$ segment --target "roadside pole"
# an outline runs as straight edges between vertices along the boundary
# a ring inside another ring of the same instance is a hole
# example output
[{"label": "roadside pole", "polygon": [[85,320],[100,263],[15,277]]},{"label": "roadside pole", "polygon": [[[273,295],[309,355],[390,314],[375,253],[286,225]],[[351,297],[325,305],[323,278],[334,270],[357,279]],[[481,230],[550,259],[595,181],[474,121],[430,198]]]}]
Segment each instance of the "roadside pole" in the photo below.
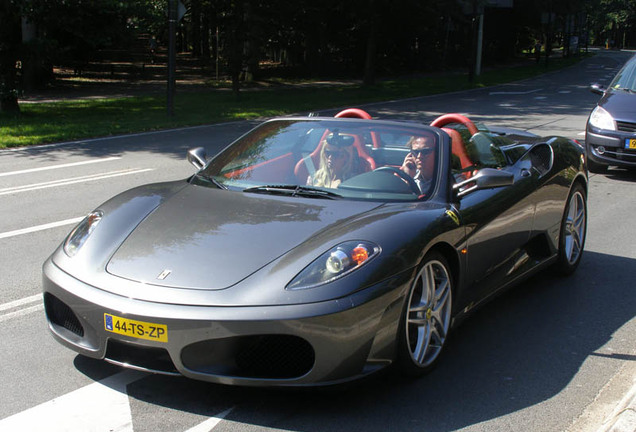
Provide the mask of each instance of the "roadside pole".
[{"label": "roadside pole", "polygon": [[175,44],[176,34],[177,8],[177,0],[168,0],[168,17],[169,29],[168,65],[167,88],[167,116],[174,116],[174,106],[175,84],[176,58],[176,42]]}]

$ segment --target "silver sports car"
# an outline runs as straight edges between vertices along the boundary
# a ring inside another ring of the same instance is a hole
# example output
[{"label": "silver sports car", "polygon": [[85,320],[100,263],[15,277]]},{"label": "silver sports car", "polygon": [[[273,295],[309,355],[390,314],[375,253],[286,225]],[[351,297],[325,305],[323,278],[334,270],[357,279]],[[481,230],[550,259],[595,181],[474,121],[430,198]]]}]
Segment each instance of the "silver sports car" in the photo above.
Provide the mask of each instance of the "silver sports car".
[{"label": "silver sports car", "polygon": [[412,377],[428,371],[438,362],[452,327],[497,293],[539,270],[550,268],[561,274],[573,273],[582,257],[586,228],[587,168],[583,150],[577,142],[561,137],[541,137],[514,130],[489,130],[456,113],[442,116],[429,125],[372,119],[366,112],[352,108],[335,117],[283,117],[264,122],[208,160],[203,149],[190,150],[188,158],[198,171],[188,179],[136,187],[105,202],[78,224],[43,266],[44,303],[50,331],[59,342],[83,355],[136,369],[220,383],[259,386],[299,386],[335,384],[364,376],[392,365]]}]

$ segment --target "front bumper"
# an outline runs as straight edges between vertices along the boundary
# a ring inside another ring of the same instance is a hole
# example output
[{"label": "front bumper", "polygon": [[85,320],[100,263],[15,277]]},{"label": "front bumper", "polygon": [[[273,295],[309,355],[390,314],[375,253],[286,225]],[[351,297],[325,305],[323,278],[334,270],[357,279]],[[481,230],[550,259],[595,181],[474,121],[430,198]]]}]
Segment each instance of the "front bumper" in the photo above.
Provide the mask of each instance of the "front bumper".
[{"label": "front bumper", "polygon": [[[50,331],[60,343],[85,356],[105,360],[123,366],[150,372],[184,376],[209,382],[255,386],[305,386],[335,384],[364,376],[388,366],[394,360],[396,336],[400,317],[412,272],[405,272],[346,297],[319,303],[256,307],[220,307],[172,305],[131,299],[104,291],[79,281],[48,260],[43,266],[43,287],[46,313]],[[167,326],[168,342],[161,342],[116,334],[106,330],[104,313],[128,319]]]},{"label": "front bumper", "polygon": [[[597,164],[622,167],[630,168],[631,167],[636,167],[636,150],[625,149],[625,143],[627,139],[636,139],[636,133],[617,131],[607,131],[594,128],[588,124],[586,131],[586,153],[588,159]],[[599,151],[601,147],[603,151]]]}]

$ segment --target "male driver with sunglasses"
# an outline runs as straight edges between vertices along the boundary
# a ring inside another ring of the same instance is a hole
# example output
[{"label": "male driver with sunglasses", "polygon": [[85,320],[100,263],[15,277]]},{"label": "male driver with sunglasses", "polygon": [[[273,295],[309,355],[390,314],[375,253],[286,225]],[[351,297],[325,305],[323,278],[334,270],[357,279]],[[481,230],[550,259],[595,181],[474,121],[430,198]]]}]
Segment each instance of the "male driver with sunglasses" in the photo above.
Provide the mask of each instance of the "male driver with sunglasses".
[{"label": "male driver with sunglasses", "polygon": [[401,170],[412,177],[416,182],[422,193],[426,193],[429,188],[434,170],[435,159],[433,156],[434,149],[433,138],[431,137],[414,136],[408,141],[407,145],[411,150],[407,155],[404,160]]}]

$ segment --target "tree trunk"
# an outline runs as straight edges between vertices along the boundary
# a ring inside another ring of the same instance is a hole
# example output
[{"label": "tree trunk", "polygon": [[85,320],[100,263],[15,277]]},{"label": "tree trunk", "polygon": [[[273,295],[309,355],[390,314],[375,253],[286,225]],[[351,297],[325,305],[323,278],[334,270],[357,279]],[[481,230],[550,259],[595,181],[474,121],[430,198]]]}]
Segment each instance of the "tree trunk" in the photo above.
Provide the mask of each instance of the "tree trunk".
[{"label": "tree trunk", "polygon": [[363,85],[370,86],[375,84],[375,64],[377,49],[376,31],[374,25],[370,25],[366,47],[366,55],[364,72]]},{"label": "tree trunk", "polygon": [[201,4],[200,0],[191,0],[191,9],[190,7],[191,16],[192,36],[191,34],[192,42],[192,56],[195,58],[200,58],[202,54],[202,25]]}]

